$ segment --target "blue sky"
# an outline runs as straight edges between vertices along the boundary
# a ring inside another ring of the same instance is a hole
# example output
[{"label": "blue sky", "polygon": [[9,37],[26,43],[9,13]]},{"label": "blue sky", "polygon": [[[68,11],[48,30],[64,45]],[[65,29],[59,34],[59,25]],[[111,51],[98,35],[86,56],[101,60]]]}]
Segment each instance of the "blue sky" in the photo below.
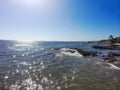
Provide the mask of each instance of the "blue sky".
[{"label": "blue sky", "polygon": [[15,40],[33,40],[37,41],[41,40],[46,41],[84,41],[95,40],[104,39],[108,37],[111,33],[114,36],[120,36],[120,0],[0,0],[0,39]]}]

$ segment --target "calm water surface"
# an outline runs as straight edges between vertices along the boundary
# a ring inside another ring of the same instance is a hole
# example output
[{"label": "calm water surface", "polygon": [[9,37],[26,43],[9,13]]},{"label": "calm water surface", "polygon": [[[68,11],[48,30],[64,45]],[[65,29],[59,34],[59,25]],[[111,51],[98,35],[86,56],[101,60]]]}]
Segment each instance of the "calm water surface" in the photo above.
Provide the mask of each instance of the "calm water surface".
[{"label": "calm water surface", "polygon": [[[99,57],[84,57],[76,51],[75,53],[66,52],[66,50],[70,50],[70,48],[81,48],[85,50],[95,50],[90,47],[96,43],[76,42],[28,42],[8,41],[0,41],[0,90],[120,90],[120,69],[108,63],[102,62],[101,61]],[[76,50],[71,49],[74,51]]]}]

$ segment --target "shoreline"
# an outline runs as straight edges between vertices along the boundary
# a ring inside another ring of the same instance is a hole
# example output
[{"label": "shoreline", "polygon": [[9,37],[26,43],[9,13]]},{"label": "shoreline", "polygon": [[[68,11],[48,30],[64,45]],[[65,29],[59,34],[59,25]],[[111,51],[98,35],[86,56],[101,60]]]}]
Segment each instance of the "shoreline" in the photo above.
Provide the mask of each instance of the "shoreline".
[{"label": "shoreline", "polygon": [[100,53],[101,58],[103,62],[111,63],[112,64],[120,68],[120,43],[116,41],[114,41],[115,40],[119,38],[114,38],[116,39],[113,39],[114,43],[112,42],[110,41],[112,40],[103,40],[96,42],[100,44],[105,44],[105,46],[103,45],[93,45],[92,49],[93,48],[97,50],[102,50],[103,51],[108,50],[108,52],[106,56],[102,53]]}]

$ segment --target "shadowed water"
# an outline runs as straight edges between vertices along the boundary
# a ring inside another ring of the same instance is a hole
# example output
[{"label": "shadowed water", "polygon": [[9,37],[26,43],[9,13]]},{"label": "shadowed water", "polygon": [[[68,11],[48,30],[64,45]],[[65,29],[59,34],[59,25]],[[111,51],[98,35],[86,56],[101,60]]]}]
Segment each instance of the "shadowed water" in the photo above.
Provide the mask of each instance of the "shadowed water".
[{"label": "shadowed water", "polygon": [[0,90],[120,90],[120,69],[117,67],[113,65],[108,63],[102,62],[101,61],[99,57],[84,57],[79,53],[76,50],[76,53],[65,52],[66,49],[75,48],[80,48],[88,50],[94,50],[90,47],[96,43],[76,42],[27,42],[7,41],[0,41]]}]

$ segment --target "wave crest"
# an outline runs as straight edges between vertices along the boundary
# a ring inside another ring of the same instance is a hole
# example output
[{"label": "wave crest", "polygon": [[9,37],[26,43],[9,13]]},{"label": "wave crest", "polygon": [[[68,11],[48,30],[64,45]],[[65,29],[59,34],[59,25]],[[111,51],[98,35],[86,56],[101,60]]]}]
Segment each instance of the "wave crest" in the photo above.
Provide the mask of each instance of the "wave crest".
[{"label": "wave crest", "polygon": [[60,48],[60,53],[61,53],[68,56],[73,56],[82,57],[84,56],[77,51],[78,50],[67,48],[62,48],[61,50]]}]

